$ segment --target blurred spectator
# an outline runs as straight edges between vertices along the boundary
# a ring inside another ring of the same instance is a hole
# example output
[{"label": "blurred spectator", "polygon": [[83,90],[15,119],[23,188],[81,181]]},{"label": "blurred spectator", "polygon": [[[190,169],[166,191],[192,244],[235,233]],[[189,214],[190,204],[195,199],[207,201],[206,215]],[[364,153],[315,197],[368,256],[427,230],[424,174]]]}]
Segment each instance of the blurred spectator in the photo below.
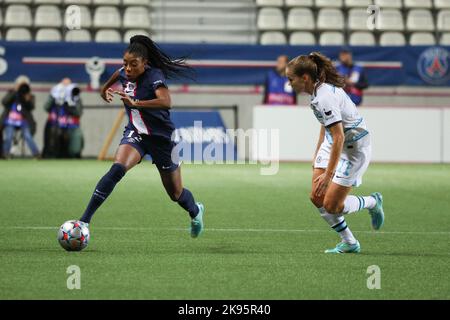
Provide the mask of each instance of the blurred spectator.
[{"label": "blurred spectator", "polygon": [[277,59],[277,64],[275,70],[271,70],[267,75],[265,82],[265,88],[264,99],[263,103],[270,105],[296,105],[297,101],[297,95],[293,90],[290,84],[285,72],[286,66],[289,60],[288,56],[284,55],[280,55]]},{"label": "blurred spectator", "polygon": [[359,65],[355,65],[353,62],[353,57],[352,52],[348,49],[345,48],[340,51],[339,56],[339,65],[337,66],[337,70],[341,75],[345,77],[346,85],[344,89],[347,93],[356,106],[358,106],[362,103],[363,95],[363,90],[368,88],[368,84],[366,75],[363,67]]},{"label": "blurred spectator", "polygon": [[44,157],[49,158],[80,158],[84,142],[80,126],[80,120],[83,110],[79,87],[71,82],[70,78],[64,78],[60,83],[53,87],[45,105],[44,109],[48,112],[48,116],[44,134]]},{"label": "blurred spectator", "polygon": [[39,151],[33,139],[36,129],[36,123],[33,117],[32,112],[35,106],[34,102],[35,99],[31,92],[29,77],[24,76],[20,76],[16,79],[14,89],[8,91],[4,98],[2,100],[4,110],[0,119],[0,123],[3,127],[1,131],[3,132],[3,157],[9,159],[15,133],[20,130],[23,138],[30,149],[33,157],[38,158],[40,157]]}]

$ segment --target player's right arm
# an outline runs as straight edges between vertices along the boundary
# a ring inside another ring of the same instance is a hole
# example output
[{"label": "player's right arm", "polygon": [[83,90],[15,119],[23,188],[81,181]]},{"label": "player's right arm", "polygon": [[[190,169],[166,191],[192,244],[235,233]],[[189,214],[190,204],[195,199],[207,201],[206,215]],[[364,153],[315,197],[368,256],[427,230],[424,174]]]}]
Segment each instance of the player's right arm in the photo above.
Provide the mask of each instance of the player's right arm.
[{"label": "player's right arm", "polygon": [[322,125],[321,124],[321,128],[318,141],[315,152],[313,158],[312,168],[314,169],[314,165],[317,154],[319,149],[324,140],[325,134],[325,127]]},{"label": "player's right arm", "polygon": [[104,100],[109,103],[112,101],[113,97],[113,90],[110,88],[114,83],[118,81],[119,77],[120,69],[117,69],[113,74],[103,86],[102,85],[101,92],[101,96],[103,99]]}]

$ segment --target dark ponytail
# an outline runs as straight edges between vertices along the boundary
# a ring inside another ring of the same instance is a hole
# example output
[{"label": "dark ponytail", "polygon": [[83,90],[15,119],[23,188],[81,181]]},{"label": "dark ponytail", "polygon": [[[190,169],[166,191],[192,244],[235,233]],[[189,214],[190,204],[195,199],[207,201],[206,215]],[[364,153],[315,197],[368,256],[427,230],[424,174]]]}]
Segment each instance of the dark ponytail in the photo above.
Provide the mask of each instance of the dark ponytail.
[{"label": "dark ponytail", "polygon": [[304,55],[299,56],[290,61],[288,65],[289,67],[293,68],[293,73],[299,76],[305,74],[309,74],[312,80],[315,82],[319,81],[319,82],[331,84],[341,88],[345,86],[345,82],[344,78],[338,73],[331,60],[322,54],[318,52],[311,52],[308,56]]},{"label": "dark ponytail", "polygon": [[156,45],[149,37],[142,35],[136,35],[130,38],[130,44],[126,50],[128,52],[140,57],[147,59],[150,66],[160,69],[167,79],[184,77],[193,79],[193,70],[186,62],[186,58],[179,58],[173,60]]}]

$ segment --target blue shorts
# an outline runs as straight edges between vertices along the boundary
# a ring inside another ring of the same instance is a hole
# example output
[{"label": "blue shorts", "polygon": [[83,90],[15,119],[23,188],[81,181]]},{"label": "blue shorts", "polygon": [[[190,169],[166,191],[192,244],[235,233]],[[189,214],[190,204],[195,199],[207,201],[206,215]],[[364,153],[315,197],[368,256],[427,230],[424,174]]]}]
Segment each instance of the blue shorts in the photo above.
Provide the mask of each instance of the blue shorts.
[{"label": "blue shorts", "polygon": [[153,162],[160,171],[169,172],[173,172],[179,167],[180,163],[178,159],[178,154],[174,155],[177,159],[172,159],[172,151],[176,144],[169,138],[161,136],[151,136],[138,134],[135,130],[125,129],[120,145],[125,144],[133,146],[140,154],[142,159],[147,154],[151,156]]}]

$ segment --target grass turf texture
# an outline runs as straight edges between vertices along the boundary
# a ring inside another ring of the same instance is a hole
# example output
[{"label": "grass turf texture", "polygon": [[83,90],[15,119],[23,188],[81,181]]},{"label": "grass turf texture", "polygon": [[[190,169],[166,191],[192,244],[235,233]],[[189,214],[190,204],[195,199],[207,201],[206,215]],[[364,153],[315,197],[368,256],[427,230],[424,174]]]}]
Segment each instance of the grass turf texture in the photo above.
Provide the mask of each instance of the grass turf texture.
[{"label": "grass turf texture", "polygon": [[[321,218],[309,200],[311,170],[308,164],[282,164],[276,176],[261,176],[257,165],[183,165],[182,170],[184,183],[206,207],[204,235],[197,239],[191,239],[188,232],[189,217],[177,204],[170,201],[164,191],[155,167],[146,161],[129,172],[93,218],[91,226],[91,242],[83,252],[65,252],[56,241],[57,229],[64,221],[80,217],[98,180],[112,163],[92,161],[37,161],[15,160],[0,162],[0,205],[2,225],[0,235],[0,299],[450,299],[450,225],[449,221],[450,185],[450,165],[388,165],[372,164],[364,177],[364,184],[354,192],[365,195],[375,191],[382,191],[385,202],[386,222],[381,232],[371,231],[369,214],[365,211],[347,217],[347,222],[363,246],[360,255],[325,255],[323,250],[334,246],[340,239]],[[66,268],[77,264],[81,269],[81,290],[68,290]],[[381,270],[381,290],[367,289],[367,267],[377,264]]]}]

